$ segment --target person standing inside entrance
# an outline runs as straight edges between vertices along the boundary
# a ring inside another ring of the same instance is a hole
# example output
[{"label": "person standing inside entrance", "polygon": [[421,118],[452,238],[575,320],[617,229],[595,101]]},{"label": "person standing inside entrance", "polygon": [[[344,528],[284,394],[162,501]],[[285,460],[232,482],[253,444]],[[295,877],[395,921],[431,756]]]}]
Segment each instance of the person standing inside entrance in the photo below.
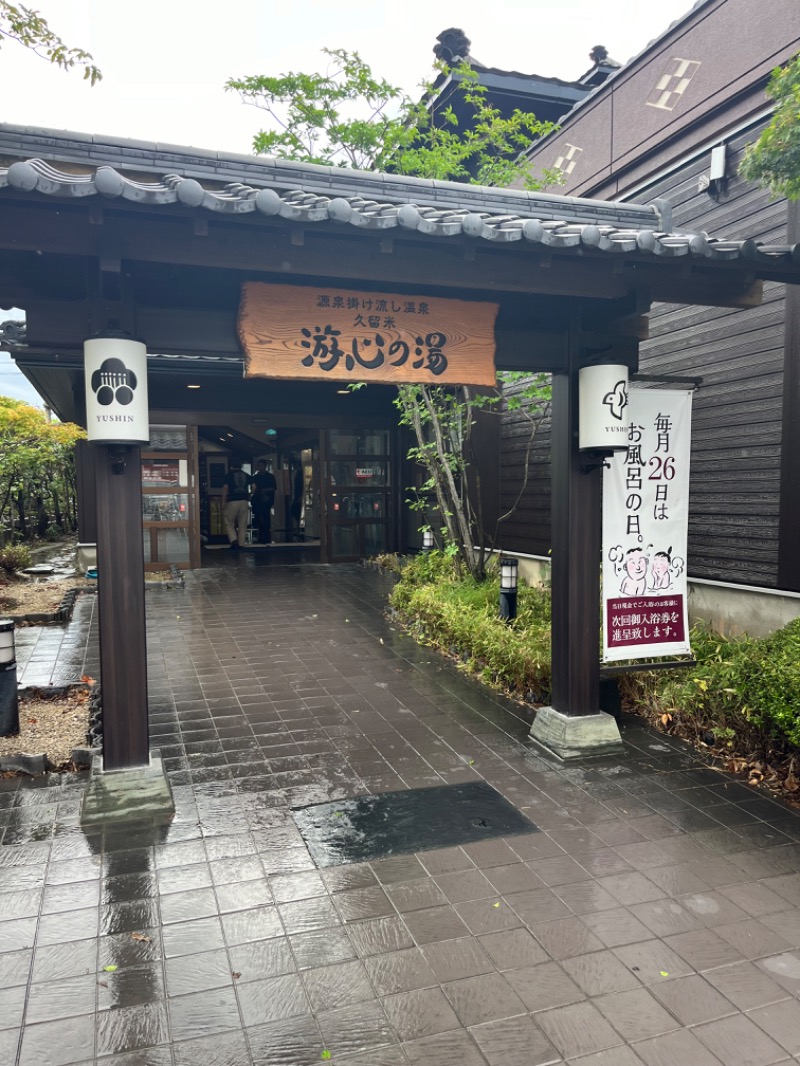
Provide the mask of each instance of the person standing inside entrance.
[{"label": "person standing inside entrance", "polygon": [[236,550],[245,545],[250,513],[250,487],[253,482],[251,476],[243,471],[241,461],[237,459],[232,459],[230,469],[225,478],[222,491],[222,502],[225,525],[230,549]]},{"label": "person standing inside entrance", "polygon": [[258,528],[259,544],[271,544],[271,510],[274,503],[277,485],[276,480],[272,473],[267,470],[267,464],[265,458],[257,461],[257,469],[253,477],[253,494],[251,500],[254,517]]}]

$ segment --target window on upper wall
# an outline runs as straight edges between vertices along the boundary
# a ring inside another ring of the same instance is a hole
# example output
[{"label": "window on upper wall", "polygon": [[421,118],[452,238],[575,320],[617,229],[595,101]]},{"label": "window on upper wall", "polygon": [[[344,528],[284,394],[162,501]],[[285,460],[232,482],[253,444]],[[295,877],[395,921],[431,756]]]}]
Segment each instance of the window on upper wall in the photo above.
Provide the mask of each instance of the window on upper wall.
[{"label": "window on upper wall", "polygon": [[700,61],[693,61],[673,56],[668,62],[666,69],[658,81],[646,102],[647,106],[672,111],[678,103],[686,90],[700,65]]}]

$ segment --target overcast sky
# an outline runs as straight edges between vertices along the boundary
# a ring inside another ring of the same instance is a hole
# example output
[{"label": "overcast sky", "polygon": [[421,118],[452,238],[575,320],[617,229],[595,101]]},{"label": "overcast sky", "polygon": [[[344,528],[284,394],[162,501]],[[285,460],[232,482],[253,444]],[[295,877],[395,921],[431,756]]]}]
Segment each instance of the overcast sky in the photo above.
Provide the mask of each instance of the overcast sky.
[{"label": "overcast sky", "polygon": [[[0,50],[0,96],[3,122],[125,137],[246,153],[266,116],[223,89],[226,78],[323,69],[322,47],[357,50],[376,72],[414,95],[416,87],[431,74],[435,36],[447,27],[460,26],[471,41],[472,56],[484,65],[575,80],[590,67],[589,52],[597,44],[605,45],[613,59],[625,63],[692,6],[692,0],[493,0],[241,0],[132,0],[29,0],[67,44],[89,50],[104,79],[92,88],[77,72],[63,73],[12,41],[4,41]],[[35,396],[0,356],[0,393],[12,396],[18,379],[29,401]]]}]

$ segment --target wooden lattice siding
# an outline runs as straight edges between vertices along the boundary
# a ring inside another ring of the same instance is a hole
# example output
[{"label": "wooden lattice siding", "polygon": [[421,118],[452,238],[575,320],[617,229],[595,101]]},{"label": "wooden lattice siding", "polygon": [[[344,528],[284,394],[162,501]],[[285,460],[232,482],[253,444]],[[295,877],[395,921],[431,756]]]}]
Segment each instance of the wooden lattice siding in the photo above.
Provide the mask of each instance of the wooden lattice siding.
[{"label": "wooden lattice siding", "polygon": [[[777,586],[778,529],[784,330],[784,287],[767,284],[763,305],[747,312],[657,303],[651,313],[651,339],[642,344],[640,370],[646,374],[703,376],[704,384],[695,394],[694,404],[689,536],[689,573],[694,576],[768,587]],[[661,196],[673,205],[674,230],[703,231],[730,239],[753,238],[778,242],[786,239],[786,204],[734,177],[720,203],[698,189],[698,178],[708,170],[710,151],[637,196],[639,203]],[[546,425],[537,438],[527,490],[515,516],[504,524],[500,539],[504,549],[547,555],[550,547],[549,429]],[[508,411],[503,418],[501,500],[506,510],[520,489],[527,435],[523,418]],[[744,145],[758,134],[752,131],[729,144],[728,174],[735,175]]]},{"label": "wooden lattice siding", "polygon": [[[781,425],[784,343],[784,288],[779,285],[766,285],[763,305],[751,310],[739,311],[657,304],[651,309],[651,339],[641,345],[641,373],[703,376],[703,385],[694,395],[689,533],[689,573],[695,576],[770,587],[777,584]],[[705,152],[699,159],[647,190],[647,197],[663,196],[673,205],[674,230],[702,230],[731,239],[748,237],[775,242],[785,240],[786,208],[784,201],[771,201],[768,194],[732,176],[725,198],[719,204],[698,188],[698,177],[707,170],[709,158]],[[735,175],[744,145],[756,135],[750,132],[729,144],[728,174]]]},{"label": "wooden lattice siding", "polygon": [[[538,431],[531,452],[529,477],[526,490],[513,515],[502,524],[499,539],[503,549],[547,556],[550,546],[550,425],[548,417]],[[501,457],[501,514],[506,513],[513,505],[520,491],[524,477],[525,457],[531,432],[530,421],[518,411],[505,411],[502,422]],[[524,387],[522,383],[509,386],[507,391],[510,396]]]}]

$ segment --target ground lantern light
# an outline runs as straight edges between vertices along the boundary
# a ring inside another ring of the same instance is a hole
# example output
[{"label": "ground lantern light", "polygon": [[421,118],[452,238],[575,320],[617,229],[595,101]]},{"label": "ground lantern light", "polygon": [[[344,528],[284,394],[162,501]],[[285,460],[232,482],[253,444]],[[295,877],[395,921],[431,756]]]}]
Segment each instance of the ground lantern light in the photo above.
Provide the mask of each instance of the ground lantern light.
[{"label": "ground lantern light", "polygon": [[423,551],[431,551],[434,547],[434,536],[432,530],[426,528],[423,532],[423,538],[422,547]]},{"label": "ground lantern light", "polygon": [[0,736],[11,736],[19,733],[19,716],[15,646],[14,622],[9,619],[0,619]]},{"label": "ground lantern light", "polygon": [[517,613],[518,559],[510,557],[501,557],[500,562],[499,608],[500,618],[509,621],[513,620]]}]

